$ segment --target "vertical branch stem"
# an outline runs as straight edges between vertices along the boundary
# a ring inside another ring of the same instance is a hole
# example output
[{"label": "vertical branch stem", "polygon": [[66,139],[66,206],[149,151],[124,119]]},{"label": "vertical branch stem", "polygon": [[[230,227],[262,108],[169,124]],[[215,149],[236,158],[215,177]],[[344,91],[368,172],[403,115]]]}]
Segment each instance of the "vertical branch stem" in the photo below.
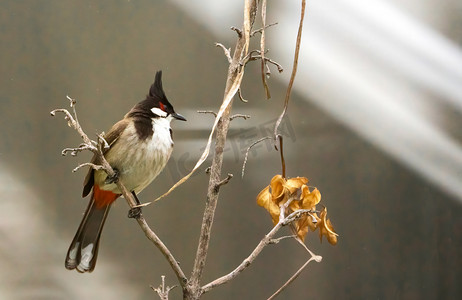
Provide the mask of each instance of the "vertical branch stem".
[{"label": "vertical branch stem", "polygon": [[265,67],[266,69],[265,51],[266,35],[265,36],[266,20],[266,12],[267,2],[266,0],[262,0],[261,12],[262,26],[260,43],[261,63],[261,73],[262,81],[265,91],[267,100],[271,98],[271,96],[268,85],[266,79],[266,72]]},{"label": "vertical branch stem", "polygon": [[284,156],[283,149],[283,139],[282,135],[278,135],[279,142],[280,146],[280,153],[282,169],[282,177],[285,178],[286,178],[286,168]]},{"label": "vertical branch stem", "polygon": [[300,48],[302,31],[305,12],[306,1],[302,0],[301,14],[300,19],[297,37],[292,71],[291,76],[288,87],[286,93],[284,104],[284,108],[276,123],[274,131],[274,141],[276,141],[278,134],[278,129],[282,120],[286,113],[291,93],[292,88],[296,74],[297,70],[299,53]]},{"label": "vertical branch stem", "polygon": [[[196,295],[184,295],[184,299],[197,299],[203,292],[200,286],[200,282],[206,261],[213,220],[219,194],[219,185],[223,161],[223,152],[229,127],[229,120],[232,102],[231,102],[224,112],[217,126],[215,150],[214,156],[210,170],[210,176],[206,202],[199,242],[192,274],[189,283],[189,291]],[[239,35],[233,56],[232,61],[229,66],[224,98],[225,100],[231,93],[235,93],[240,85],[244,72],[244,68],[241,64],[243,58],[247,55],[249,46],[250,32],[252,26],[254,22],[257,6],[257,0],[245,0],[244,19],[243,34]]]}]

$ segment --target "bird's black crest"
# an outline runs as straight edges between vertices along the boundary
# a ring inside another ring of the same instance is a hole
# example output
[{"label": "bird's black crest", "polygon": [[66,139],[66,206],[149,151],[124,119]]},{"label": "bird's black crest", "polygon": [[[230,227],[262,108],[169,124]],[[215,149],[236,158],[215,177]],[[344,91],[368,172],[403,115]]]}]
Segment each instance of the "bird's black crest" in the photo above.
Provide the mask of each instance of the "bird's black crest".
[{"label": "bird's black crest", "polygon": [[156,74],[154,83],[152,84],[149,92],[149,96],[153,98],[157,98],[160,100],[166,99],[166,98],[162,85],[162,71],[157,71]]}]

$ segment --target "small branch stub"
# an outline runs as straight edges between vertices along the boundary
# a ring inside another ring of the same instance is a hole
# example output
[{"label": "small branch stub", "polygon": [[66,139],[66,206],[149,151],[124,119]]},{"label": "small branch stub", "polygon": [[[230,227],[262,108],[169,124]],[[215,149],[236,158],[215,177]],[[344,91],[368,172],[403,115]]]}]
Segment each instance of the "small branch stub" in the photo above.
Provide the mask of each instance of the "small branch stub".
[{"label": "small branch stub", "polygon": [[226,178],[216,183],[215,188],[215,189],[219,189],[222,186],[226,184],[233,178],[233,174],[228,173]]},{"label": "small branch stub", "polygon": [[216,41],[215,46],[222,48],[227,59],[229,63],[232,63],[232,58],[230,52],[231,54],[231,48],[227,48],[222,44],[217,42]]},{"label": "small branch stub", "polygon": [[232,26],[229,28],[237,33],[239,38],[242,38],[242,30],[234,26]]},{"label": "small branch stub", "polygon": [[238,89],[238,94],[239,98],[242,102],[246,103],[249,101],[245,99],[242,95],[241,88]]},{"label": "small branch stub", "polygon": [[232,115],[230,118],[230,121],[232,121],[237,118],[244,118],[242,119],[246,120],[250,118],[252,117],[250,115],[240,114],[234,114],[236,115]]},{"label": "small branch stub", "polygon": [[216,113],[213,111],[204,110],[201,110],[197,111],[197,113],[206,114],[210,114],[214,115],[215,119],[217,117],[217,113]]},{"label": "small branch stub", "polygon": [[169,298],[169,292],[176,287],[177,287],[177,285],[171,286],[173,287],[167,286],[165,286],[165,277],[163,274],[161,277],[162,282],[160,286],[158,288],[154,288],[152,285],[150,286],[152,290],[154,290],[158,295],[161,300],[168,300]]}]

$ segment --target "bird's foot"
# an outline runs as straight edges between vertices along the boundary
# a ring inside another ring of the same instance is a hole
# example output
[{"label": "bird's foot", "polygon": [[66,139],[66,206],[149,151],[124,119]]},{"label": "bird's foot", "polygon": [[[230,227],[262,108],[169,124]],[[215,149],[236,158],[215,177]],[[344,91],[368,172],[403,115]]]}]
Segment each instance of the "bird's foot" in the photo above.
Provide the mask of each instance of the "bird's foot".
[{"label": "bird's foot", "polygon": [[105,181],[105,184],[109,184],[116,183],[119,179],[120,172],[119,171],[117,168],[113,168],[114,174],[112,176],[108,176]]},{"label": "bird's foot", "polygon": [[136,208],[131,208],[128,213],[128,218],[133,218],[137,219],[141,217],[142,211],[140,207],[134,207]]}]

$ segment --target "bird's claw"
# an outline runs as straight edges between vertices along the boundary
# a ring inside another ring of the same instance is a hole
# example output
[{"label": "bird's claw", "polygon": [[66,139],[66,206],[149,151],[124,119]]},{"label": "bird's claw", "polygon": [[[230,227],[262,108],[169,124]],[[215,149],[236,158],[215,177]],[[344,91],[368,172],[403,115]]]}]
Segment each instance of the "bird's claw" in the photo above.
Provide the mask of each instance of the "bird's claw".
[{"label": "bird's claw", "polygon": [[118,169],[117,168],[113,168],[114,174],[112,176],[108,176],[105,181],[105,184],[109,184],[116,183],[119,179],[119,175],[120,173]]},{"label": "bird's claw", "polygon": [[128,213],[128,218],[133,218],[137,219],[141,216],[142,212],[141,208],[139,207],[134,207],[136,208],[131,208]]}]

